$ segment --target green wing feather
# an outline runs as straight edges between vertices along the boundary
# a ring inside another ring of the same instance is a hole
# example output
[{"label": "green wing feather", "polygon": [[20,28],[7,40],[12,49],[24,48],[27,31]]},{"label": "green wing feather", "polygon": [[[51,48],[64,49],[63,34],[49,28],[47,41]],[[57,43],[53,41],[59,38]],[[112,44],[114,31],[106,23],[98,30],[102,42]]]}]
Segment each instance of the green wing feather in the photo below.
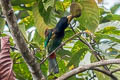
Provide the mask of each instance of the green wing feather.
[{"label": "green wing feather", "polygon": [[46,30],[45,33],[45,38],[44,47],[46,48],[48,44],[50,39],[51,39],[52,35],[52,30]]}]

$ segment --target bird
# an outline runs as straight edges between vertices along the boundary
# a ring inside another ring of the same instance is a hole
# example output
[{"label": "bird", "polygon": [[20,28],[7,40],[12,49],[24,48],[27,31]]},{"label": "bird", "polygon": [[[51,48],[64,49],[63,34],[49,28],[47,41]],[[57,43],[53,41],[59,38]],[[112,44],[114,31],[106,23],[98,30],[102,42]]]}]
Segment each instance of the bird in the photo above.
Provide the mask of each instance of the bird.
[{"label": "bird", "polygon": [[[59,22],[55,25],[57,26],[51,29],[46,29],[45,32],[45,39],[44,44],[45,50],[46,50],[48,55],[54,50],[61,44],[62,40],[63,39],[65,34],[65,30],[68,26],[70,22],[74,17],[72,15],[68,15],[68,16],[60,18]],[[53,74],[59,73],[59,69],[58,64],[56,58],[56,53],[55,52],[51,54],[48,58],[49,72],[50,73],[55,73]]]}]

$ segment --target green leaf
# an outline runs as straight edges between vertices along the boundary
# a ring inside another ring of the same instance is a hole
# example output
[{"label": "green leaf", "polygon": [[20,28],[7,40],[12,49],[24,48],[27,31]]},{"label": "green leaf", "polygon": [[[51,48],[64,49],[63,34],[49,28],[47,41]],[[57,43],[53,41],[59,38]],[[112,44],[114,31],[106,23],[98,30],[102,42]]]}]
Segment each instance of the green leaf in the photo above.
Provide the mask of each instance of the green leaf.
[{"label": "green leaf", "polygon": [[67,60],[71,58],[69,57],[73,54],[71,52],[67,50],[62,49],[58,51],[57,54],[58,55],[61,57],[65,57],[63,59]]},{"label": "green leaf", "polygon": [[65,32],[64,40],[66,40],[72,36],[73,35],[74,35],[73,31],[71,29],[67,29]]},{"label": "green leaf", "polygon": [[5,24],[5,20],[4,19],[0,17],[0,32],[4,32],[3,31]]},{"label": "green leaf", "polygon": [[[15,63],[16,62],[16,64],[13,64],[13,70],[14,70],[14,72],[15,72],[16,76],[17,79],[19,79],[19,80],[26,80],[27,79],[27,80],[32,80],[32,77],[28,69],[28,67],[27,67],[26,63],[24,61],[21,56],[20,53],[16,53],[16,52],[11,52],[12,55],[12,54],[14,59],[16,59]],[[17,54],[17,55],[16,54]],[[15,55],[16,55],[16,56]],[[24,74],[24,75],[23,75]]]},{"label": "green leaf", "polygon": [[108,22],[100,24],[98,28],[96,29],[96,33],[97,32],[104,29],[104,28],[109,27],[116,27],[117,30],[120,29],[119,25],[120,27],[120,22],[118,21],[110,21],[112,22]]},{"label": "green leaf", "polygon": [[77,52],[81,49],[84,48],[88,48],[85,44],[79,41],[77,41],[74,45],[71,51],[72,53],[73,54]]},{"label": "green leaf", "polygon": [[20,24],[19,27],[26,41],[27,40],[28,42],[28,37],[26,33],[25,26],[24,24]]},{"label": "green leaf", "polygon": [[96,41],[99,41],[101,39],[109,39],[113,41],[113,42],[117,42],[120,43],[120,39],[114,38],[116,37],[111,37],[111,36],[106,34],[96,33],[95,36],[96,34],[96,39],[95,37]]},{"label": "green leaf", "polygon": [[35,4],[33,8],[33,12],[34,20],[35,25],[40,36],[44,37],[44,32],[47,27],[48,29],[48,27],[45,23],[43,17],[40,15],[39,11],[38,4]]},{"label": "green leaf", "polygon": [[15,5],[13,6],[17,5],[17,6],[21,4],[28,4],[34,2],[34,0],[28,0],[30,1],[26,0],[11,0],[12,5]]},{"label": "green leaf", "polygon": [[17,19],[22,19],[30,15],[29,14],[26,10],[20,10],[20,12],[16,14]]},{"label": "green leaf", "polygon": [[107,27],[106,27],[102,30],[98,31],[99,33],[104,34],[110,34],[108,35],[112,34],[116,35],[120,35],[120,30],[115,27],[109,26]]},{"label": "green leaf", "polygon": [[44,3],[44,7],[47,12],[47,9],[50,7],[54,7],[55,3],[55,0],[48,0]]},{"label": "green leaf", "polygon": [[[120,65],[119,64],[115,64],[111,66],[111,71],[119,68]],[[118,75],[120,75],[120,71],[118,71],[112,74],[118,78],[118,80],[120,80],[120,76]]]},{"label": "green leaf", "polygon": [[114,14],[118,9],[119,7],[120,9],[120,4],[116,4],[111,8],[111,12]]},{"label": "green leaf", "polygon": [[99,9],[95,1],[96,0],[80,0],[80,3],[82,6],[83,7],[81,16],[78,20],[80,24],[79,28],[82,27],[84,27],[92,32],[94,32],[97,27],[98,27],[99,21]]},{"label": "green leaf", "polygon": [[43,64],[40,66],[42,73],[45,74],[43,75],[47,77],[47,73],[48,69],[47,65]]},{"label": "green leaf", "polygon": [[[35,25],[39,34],[41,37],[44,37],[44,32],[46,28],[50,28],[51,27],[51,25],[55,25],[56,24],[56,20],[52,18],[54,18],[53,14],[51,13],[52,11],[51,9],[48,9],[48,13],[47,12],[46,13],[44,11],[41,10],[45,10],[43,9],[44,7],[42,7],[42,5],[39,4],[39,7],[38,7],[38,4],[35,4],[33,8],[34,23],[35,22]],[[40,10],[40,13],[39,10]],[[39,7],[41,7],[39,8]],[[53,27],[53,26],[52,27]]]},{"label": "green leaf", "polygon": [[103,23],[104,22],[108,22],[112,20],[116,20],[120,21],[120,15],[114,14],[108,14],[104,17],[103,18],[101,21]]},{"label": "green leaf", "polygon": [[88,49],[89,48],[84,48],[80,49],[80,51],[76,52],[72,57],[69,62],[67,66],[69,67],[73,65],[75,67],[77,67],[81,59],[82,60],[83,59]]},{"label": "green leaf", "polygon": [[36,29],[35,32],[33,39],[33,42],[38,45],[35,47],[39,46],[39,48],[41,44],[42,45],[44,41],[42,37],[41,38],[39,34]]},{"label": "green leaf", "polygon": [[22,19],[19,23],[20,24],[25,24],[25,28],[26,30],[32,27],[33,25],[34,27],[34,22],[33,15],[29,16],[28,16]]},{"label": "green leaf", "polygon": [[[46,11],[44,6],[42,2],[41,4],[41,0],[38,5],[39,9],[39,12],[44,21],[46,25],[51,26],[52,26],[52,27],[56,25],[56,20],[55,15],[54,8],[51,6],[47,8],[47,11]],[[55,3],[55,2],[56,1],[52,2]]]}]

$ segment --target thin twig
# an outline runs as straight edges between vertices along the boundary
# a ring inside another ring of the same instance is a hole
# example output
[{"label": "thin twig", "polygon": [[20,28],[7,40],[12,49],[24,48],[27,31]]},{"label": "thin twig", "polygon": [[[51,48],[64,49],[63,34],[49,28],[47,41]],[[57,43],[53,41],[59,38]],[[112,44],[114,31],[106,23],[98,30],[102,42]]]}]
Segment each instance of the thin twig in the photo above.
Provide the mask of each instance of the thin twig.
[{"label": "thin twig", "polygon": [[[78,36],[77,36],[81,42],[88,46],[89,48],[92,52],[94,56],[95,56],[98,61],[103,60],[104,60],[99,53],[95,51],[91,44],[84,38],[84,40],[83,40]],[[71,24],[70,23],[70,27],[74,33],[75,35],[76,33]],[[110,69],[106,66],[102,66],[107,70],[108,70]]]},{"label": "thin twig", "polygon": [[111,74],[116,73],[114,72],[120,71],[120,68],[119,68],[117,69],[116,69],[112,71],[111,70]]},{"label": "thin twig", "polygon": [[97,68],[90,68],[93,70],[97,70],[95,71],[101,72],[108,76],[112,78],[112,80],[118,80],[117,77],[112,74],[111,73],[110,71],[101,69],[96,67]]},{"label": "thin twig", "polygon": [[49,54],[48,55],[43,61],[42,60],[40,64],[44,63],[49,56],[54,53],[63,46],[68,42],[71,40],[75,37],[83,33],[84,32],[80,32],[78,33],[77,33],[64,42],[62,43],[60,44],[62,45],[60,45],[54,50]]}]

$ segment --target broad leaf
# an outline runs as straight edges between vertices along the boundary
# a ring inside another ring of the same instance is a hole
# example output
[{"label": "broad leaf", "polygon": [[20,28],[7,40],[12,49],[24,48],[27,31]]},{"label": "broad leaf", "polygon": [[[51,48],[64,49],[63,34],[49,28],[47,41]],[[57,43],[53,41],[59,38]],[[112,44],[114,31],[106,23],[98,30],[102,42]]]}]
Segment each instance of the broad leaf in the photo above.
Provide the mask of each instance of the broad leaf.
[{"label": "broad leaf", "polygon": [[13,0],[11,1],[12,5],[15,5],[13,6],[17,5],[17,6],[21,4],[28,4],[33,2],[35,0],[28,0],[30,1],[26,0]]},{"label": "broad leaf", "polygon": [[15,80],[15,75],[12,69],[13,65],[13,63],[10,57],[10,47],[9,38],[7,35],[6,37],[2,37],[1,40],[1,47],[0,60],[0,80]]},{"label": "broad leaf", "polygon": [[[55,22],[53,18],[52,19],[53,16],[52,15],[54,14],[50,13],[52,10],[47,10],[50,12],[46,13],[43,14],[41,10],[39,14],[39,8],[37,4],[35,4],[35,6],[33,8],[33,13],[35,25],[40,36],[43,37],[44,37],[44,32],[46,28],[50,28],[50,26],[52,25],[56,25],[53,23]],[[40,8],[42,6],[41,4]],[[48,24],[52,24],[50,25]],[[45,14],[46,14],[46,15],[45,16]],[[52,21],[52,22],[51,23],[51,21]]]},{"label": "broad leaf", "polygon": [[102,24],[104,22],[108,22],[114,20],[115,21],[116,20],[120,21],[120,15],[112,14],[108,14],[101,20]]},{"label": "broad leaf", "polygon": [[111,9],[111,11],[113,14],[120,8],[120,4],[115,4]]},{"label": "broad leaf", "polygon": [[4,32],[3,31],[5,24],[5,20],[4,19],[0,17],[0,32]]},{"label": "broad leaf", "polygon": [[99,21],[99,9],[95,1],[96,0],[79,0],[79,1],[82,6],[82,12],[81,16],[78,20],[80,23],[79,29],[81,27],[84,27],[92,32],[94,32],[97,27],[98,27]]},{"label": "broad leaf", "polygon": [[[111,66],[111,71],[119,68],[120,65],[119,64],[115,64]],[[120,80],[120,76],[118,75],[120,75],[120,71],[116,71],[118,72],[113,73],[118,79],[119,80]]]},{"label": "broad leaf", "polygon": [[89,48],[84,48],[80,49],[80,51],[76,52],[72,57],[69,62],[67,66],[69,67],[73,65],[75,67],[77,67],[80,61],[81,60],[85,57],[84,56],[86,53],[88,49]]},{"label": "broad leaf", "polygon": [[28,42],[28,37],[26,33],[25,26],[24,24],[20,24],[19,27],[26,41],[27,40]]}]

